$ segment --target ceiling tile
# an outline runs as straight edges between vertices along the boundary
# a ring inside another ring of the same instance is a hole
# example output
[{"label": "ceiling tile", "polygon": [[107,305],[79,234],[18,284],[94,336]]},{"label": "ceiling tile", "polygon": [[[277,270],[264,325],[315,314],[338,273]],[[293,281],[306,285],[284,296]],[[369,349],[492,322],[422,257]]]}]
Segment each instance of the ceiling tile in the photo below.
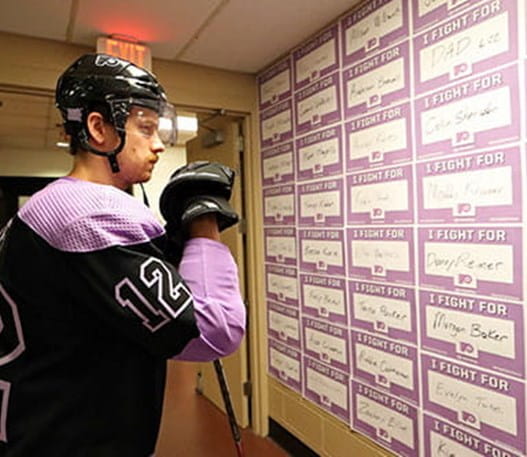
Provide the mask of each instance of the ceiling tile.
[{"label": "ceiling tile", "polygon": [[288,50],[295,46],[350,9],[358,1],[346,0],[308,1],[304,0],[268,0],[264,1],[252,0],[231,0],[178,59],[193,63],[247,72],[256,72]]},{"label": "ceiling tile", "polygon": [[0,30],[5,32],[63,41],[65,40],[69,20],[71,1],[57,0],[36,1],[32,0],[25,0],[9,1],[5,0],[0,2]]},{"label": "ceiling tile", "polygon": [[113,1],[103,0],[80,1],[73,34],[73,43],[96,46],[96,39],[100,36],[114,34],[119,34],[132,36],[151,47],[153,56],[166,59],[173,59],[184,45],[189,41],[196,31],[221,2],[221,0],[191,0],[177,1],[155,0],[117,0]]}]

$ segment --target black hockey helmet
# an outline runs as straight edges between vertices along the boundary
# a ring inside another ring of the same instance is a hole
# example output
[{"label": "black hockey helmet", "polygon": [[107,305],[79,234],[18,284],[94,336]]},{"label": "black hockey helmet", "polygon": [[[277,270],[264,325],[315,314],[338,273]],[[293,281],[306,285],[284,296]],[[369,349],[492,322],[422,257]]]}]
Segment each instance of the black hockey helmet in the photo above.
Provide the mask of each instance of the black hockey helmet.
[{"label": "black hockey helmet", "polygon": [[[99,155],[107,156],[114,172],[120,171],[115,157],[123,148],[125,140],[125,125],[133,105],[140,106],[154,110],[159,116],[159,135],[164,144],[174,144],[176,139],[176,117],[174,108],[167,100],[166,93],[153,74],[148,71],[120,58],[104,54],[86,54],[74,62],[59,78],[56,88],[56,105],[61,112],[66,133],[76,139],[82,148]],[[99,151],[88,144],[89,134],[85,125],[88,114],[94,111],[101,112],[108,122],[113,124],[120,136],[121,142],[115,150],[108,152]]]}]

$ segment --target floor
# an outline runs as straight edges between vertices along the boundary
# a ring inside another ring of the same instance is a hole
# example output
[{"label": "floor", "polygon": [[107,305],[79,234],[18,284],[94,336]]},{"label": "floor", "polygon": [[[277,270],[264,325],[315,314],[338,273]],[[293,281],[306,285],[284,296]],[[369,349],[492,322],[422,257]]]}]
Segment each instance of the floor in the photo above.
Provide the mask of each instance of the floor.
[{"label": "floor", "polygon": [[[195,364],[180,362],[169,362],[168,384],[172,386],[177,385],[177,389],[171,388],[165,400],[165,410],[155,457],[237,457],[237,453],[226,416],[210,402],[205,398],[195,392],[196,373]],[[270,439],[256,436],[249,430],[242,430],[242,442],[244,450],[244,457],[290,457],[287,453]]]}]

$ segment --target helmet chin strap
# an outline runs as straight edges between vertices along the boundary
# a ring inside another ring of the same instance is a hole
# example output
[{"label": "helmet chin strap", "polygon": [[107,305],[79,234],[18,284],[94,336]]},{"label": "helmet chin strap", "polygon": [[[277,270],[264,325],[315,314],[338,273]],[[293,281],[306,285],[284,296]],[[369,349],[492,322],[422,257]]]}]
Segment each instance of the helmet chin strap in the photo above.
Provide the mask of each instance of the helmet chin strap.
[{"label": "helmet chin strap", "polygon": [[117,173],[121,170],[117,161],[117,156],[122,150],[124,146],[125,142],[125,131],[117,130],[119,136],[121,140],[117,148],[111,151],[101,151],[96,149],[90,145],[88,139],[88,135],[84,127],[79,133],[79,140],[81,145],[83,149],[100,156],[106,157],[108,159],[112,172],[113,173]]}]

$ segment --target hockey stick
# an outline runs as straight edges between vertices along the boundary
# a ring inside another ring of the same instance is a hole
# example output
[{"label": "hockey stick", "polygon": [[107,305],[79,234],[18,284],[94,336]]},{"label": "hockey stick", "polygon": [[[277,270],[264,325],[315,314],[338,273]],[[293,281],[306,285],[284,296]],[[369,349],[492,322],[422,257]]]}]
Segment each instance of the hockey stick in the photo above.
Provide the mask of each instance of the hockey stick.
[{"label": "hockey stick", "polygon": [[231,398],[221,360],[217,359],[213,363],[217,376],[229,422],[237,453],[237,457],[244,457],[244,451],[241,438],[241,434],[238,426],[233,408]]}]

